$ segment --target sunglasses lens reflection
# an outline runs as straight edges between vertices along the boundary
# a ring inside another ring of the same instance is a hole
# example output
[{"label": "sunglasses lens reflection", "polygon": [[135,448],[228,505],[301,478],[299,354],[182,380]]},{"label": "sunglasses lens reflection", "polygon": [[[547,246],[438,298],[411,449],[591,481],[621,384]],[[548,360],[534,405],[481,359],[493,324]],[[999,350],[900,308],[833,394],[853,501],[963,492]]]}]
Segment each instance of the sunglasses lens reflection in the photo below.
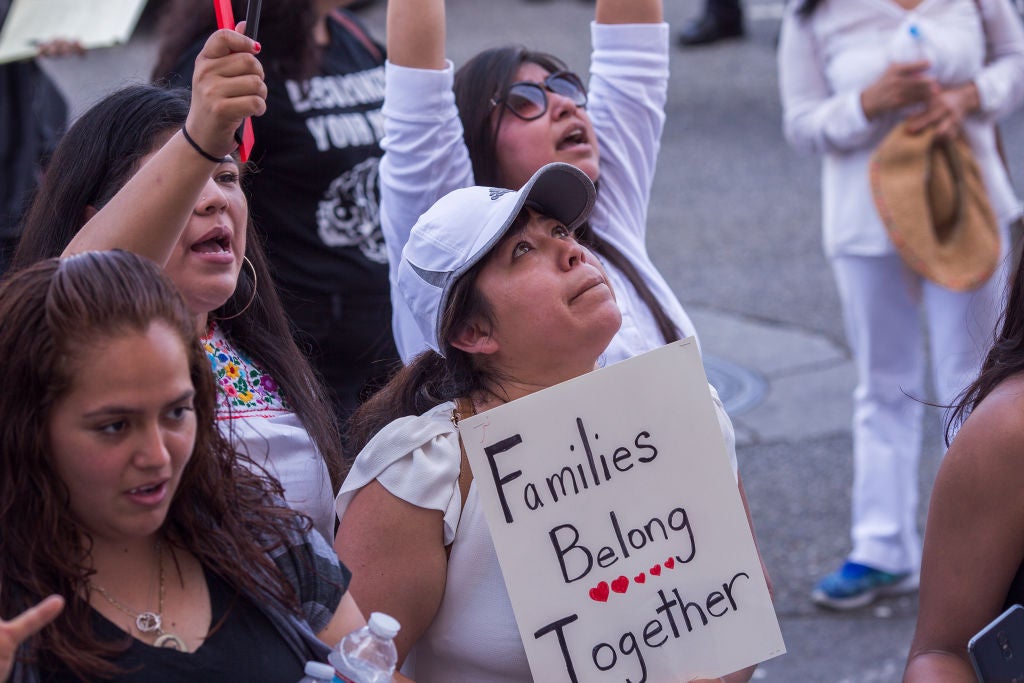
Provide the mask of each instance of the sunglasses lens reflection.
[{"label": "sunglasses lens reflection", "polygon": [[582,106],[586,104],[587,99],[584,87],[577,77],[572,74],[562,73],[551,76],[546,82],[547,87],[553,92],[568,98],[577,106]]},{"label": "sunglasses lens reflection", "polygon": [[532,120],[540,117],[547,111],[548,105],[547,90],[570,100],[578,107],[584,107],[587,102],[587,95],[586,90],[579,78],[574,74],[567,72],[558,72],[546,78],[543,84],[528,82],[515,83],[510,87],[507,95],[502,102],[518,117],[525,120]]},{"label": "sunglasses lens reflection", "polygon": [[510,89],[505,101],[507,106],[518,116],[528,120],[541,116],[546,109],[546,99],[545,94],[539,86],[531,84],[516,84]]}]

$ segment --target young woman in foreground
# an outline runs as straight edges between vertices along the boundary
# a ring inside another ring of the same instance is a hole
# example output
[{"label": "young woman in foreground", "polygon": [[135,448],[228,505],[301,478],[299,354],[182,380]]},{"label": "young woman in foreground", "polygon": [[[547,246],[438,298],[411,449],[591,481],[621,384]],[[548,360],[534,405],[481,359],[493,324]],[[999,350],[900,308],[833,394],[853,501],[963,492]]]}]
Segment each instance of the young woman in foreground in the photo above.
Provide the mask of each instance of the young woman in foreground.
[{"label": "young woman in foreground", "polygon": [[[50,259],[13,274],[0,287],[0,381],[19,390],[0,393],[0,529],[0,681],[69,681],[107,679],[116,681],[235,680],[277,682],[299,680],[306,660],[323,659],[329,647],[364,621],[347,590],[348,573],[306,517],[282,505],[280,485],[255,473],[219,432],[216,423],[217,391],[206,354],[196,339],[193,315],[159,267],[131,253],[113,251]],[[53,620],[33,637],[31,631]]]},{"label": "young woman in foreground", "polygon": [[30,211],[15,258],[17,268],[48,257],[94,249],[124,248],[161,264],[184,297],[218,379],[218,422],[232,442],[283,483],[287,503],[310,516],[325,539],[333,536],[332,478],[341,468],[341,446],[336,423],[317,376],[296,345],[275,288],[259,235],[251,224],[243,182],[243,169],[234,155],[234,132],[244,117],[263,113],[266,90],[253,42],[239,32],[224,30],[211,35],[197,59],[191,102],[187,91],[167,91],[151,85],[129,86],[104,98],[77,120],[59,144]]}]

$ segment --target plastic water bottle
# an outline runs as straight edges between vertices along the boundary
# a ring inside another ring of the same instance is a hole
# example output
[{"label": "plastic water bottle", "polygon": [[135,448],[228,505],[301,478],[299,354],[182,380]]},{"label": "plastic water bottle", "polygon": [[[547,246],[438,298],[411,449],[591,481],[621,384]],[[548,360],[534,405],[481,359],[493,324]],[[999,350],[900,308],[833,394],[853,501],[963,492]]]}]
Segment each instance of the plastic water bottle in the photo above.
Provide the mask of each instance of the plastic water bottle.
[{"label": "plastic water bottle", "polygon": [[888,47],[888,56],[891,63],[905,63],[925,60],[932,61],[931,50],[918,24],[912,22],[901,27]]},{"label": "plastic water bottle", "polygon": [[[912,21],[902,25],[888,46],[887,53],[890,63],[907,63],[925,60],[934,65],[934,54],[918,24]],[[902,117],[912,116],[921,112],[927,108],[927,104],[922,102],[905,106],[899,111]],[[930,76],[934,75],[933,66],[929,67],[923,74]]]},{"label": "plastic water bottle", "polygon": [[323,683],[332,681],[336,673],[330,664],[314,661],[310,661],[305,664],[304,670],[305,676],[298,683]]},{"label": "plastic water bottle", "polygon": [[397,661],[397,652],[393,640],[400,629],[400,623],[389,615],[379,612],[373,612],[367,625],[345,636],[334,651],[329,656],[329,661],[333,666],[338,679],[344,683],[389,683],[393,676]]}]

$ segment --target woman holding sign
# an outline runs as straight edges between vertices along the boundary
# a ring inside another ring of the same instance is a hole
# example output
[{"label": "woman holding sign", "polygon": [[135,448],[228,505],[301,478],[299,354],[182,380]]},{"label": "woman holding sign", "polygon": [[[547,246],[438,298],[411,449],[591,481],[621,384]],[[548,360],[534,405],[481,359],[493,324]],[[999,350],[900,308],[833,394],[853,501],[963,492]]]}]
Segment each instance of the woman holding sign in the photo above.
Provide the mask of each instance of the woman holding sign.
[{"label": "woman holding sign", "polygon": [[[392,613],[404,625],[396,640],[401,661],[409,658],[404,672],[419,681],[483,680],[529,681],[531,674],[469,467],[460,448],[458,420],[590,372],[621,325],[621,314],[605,268],[574,236],[593,208],[596,190],[584,172],[565,163],[543,166],[516,191],[482,187],[462,188],[443,197],[415,224],[396,270],[396,288],[430,346],[355,414],[353,443],[364,445],[335,502],[341,522],[334,546],[346,564],[358,570],[351,589],[365,608]],[[752,669],[735,675],[735,680],[748,680]]]},{"label": "woman holding sign", "polygon": [[115,248],[133,251],[163,265],[187,301],[218,379],[221,427],[249,456],[282,482],[288,503],[310,516],[325,539],[334,536],[331,470],[340,469],[341,457],[337,427],[314,372],[293,341],[273,283],[259,236],[252,233],[241,168],[234,155],[234,132],[244,117],[263,113],[265,107],[262,69],[255,56],[260,46],[239,32],[224,30],[210,36],[197,60],[191,106],[188,93],[144,85],[130,86],[104,98],[75,122],[58,146],[28,216],[15,258],[16,268],[56,255]]}]

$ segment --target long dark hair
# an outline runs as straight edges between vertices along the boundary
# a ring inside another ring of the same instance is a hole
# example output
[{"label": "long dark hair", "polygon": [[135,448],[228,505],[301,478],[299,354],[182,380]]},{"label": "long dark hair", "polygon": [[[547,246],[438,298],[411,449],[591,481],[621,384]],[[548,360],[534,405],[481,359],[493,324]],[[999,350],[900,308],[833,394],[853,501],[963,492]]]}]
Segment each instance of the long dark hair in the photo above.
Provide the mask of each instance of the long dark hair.
[{"label": "long dark hair", "polygon": [[[505,107],[498,108],[496,120],[493,115],[492,99],[502,99],[509,86],[514,82],[519,68],[526,63],[534,63],[550,73],[569,69],[563,61],[549,53],[534,51],[521,46],[506,46],[483,51],[466,62],[455,74],[453,89],[476,184],[498,187],[507,186],[501,174],[497,148],[497,132],[506,113]],[[625,275],[652,314],[665,344],[680,339],[681,333],[632,262],[591,228],[588,221],[579,231],[579,238],[593,251]]]},{"label": "long dark hair", "polygon": [[50,444],[49,425],[52,407],[72,385],[78,354],[95,343],[132,332],[145,332],[153,322],[163,322],[173,329],[186,350],[191,380],[195,390],[196,441],[163,527],[169,543],[194,554],[201,564],[253,598],[269,600],[292,613],[300,614],[296,593],[267,554],[310,521],[271,499],[282,494],[278,483],[258,477],[220,434],[216,425],[216,387],[206,354],[195,336],[194,318],[170,281],[154,263],[126,251],[90,252],[64,259],[48,259],[10,275],[0,285],[0,382],[16,391],[0,392],[0,612],[0,618],[10,619],[53,592],[65,596],[68,604],[52,626],[45,628],[19,652],[22,663],[59,660],[84,681],[118,672],[109,660],[127,645],[102,641],[93,629],[88,601],[91,539],[71,511],[68,490],[56,472]]},{"label": "long dark hair", "polygon": [[[261,55],[261,61],[273,68],[284,78],[307,78],[313,75],[322,56],[322,51],[310,37],[316,20],[312,0],[276,0],[263,3],[258,38],[266,49]],[[160,82],[171,74],[181,58],[196,44],[206,39],[217,27],[213,4],[207,0],[170,0],[158,21],[158,34],[161,38],[157,59],[151,75],[153,82]],[[247,0],[232,0],[233,13],[236,21],[244,20],[247,9]]]},{"label": "long dark hair", "polygon": [[[118,192],[138,168],[139,161],[159,145],[159,141],[183,126],[189,109],[189,92],[183,89],[169,90],[150,85],[132,85],[113,93],[81,116],[62,138],[32,202],[13,261],[14,269],[60,254],[83,225],[87,207],[102,207]],[[211,314],[227,337],[250,357],[279,384],[290,406],[299,416],[327,464],[335,486],[339,481],[342,458],[337,421],[325,398],[320,380],[293,340],[290,326],[273,283],[261,236],[249,220],[246,253],[256,273],[256,295],[248,309],[254,282],[244,267],[234,293],[223,306]],[[244,315],[229,317],[245,309]]]},{"label": "long dark hair", "polygon": [[945,439],[948,446],[956,432],[974,409],[1002,382],[1014,375],[1024,372],[1024,269],[1018,246],[1017,261],[1010,283],[1010,291],[996,327],[994,341],[983,362],[978,376],[957,398],[946,422]]}]

